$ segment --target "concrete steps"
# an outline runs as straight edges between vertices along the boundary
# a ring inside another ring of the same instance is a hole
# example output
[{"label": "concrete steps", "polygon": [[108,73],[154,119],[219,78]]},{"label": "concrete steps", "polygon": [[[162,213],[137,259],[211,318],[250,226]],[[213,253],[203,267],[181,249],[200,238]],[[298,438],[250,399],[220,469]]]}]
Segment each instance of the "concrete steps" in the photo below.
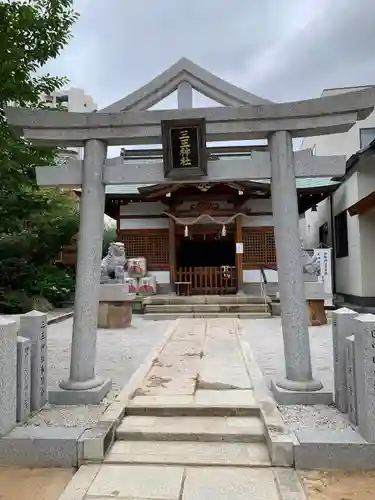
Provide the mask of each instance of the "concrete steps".
[{"label": "concrete steps", "polygon": [[177,312],[164,312],[152,313],[146,311],[144,315],[144,319],[157,321],[158,320],[173,320],[181,318],[228,318],[251,319],[258,319],[267,318],[271,317],[271,313],[267,312],[252,313],[240,313],[222,312],[224,313],[216,312],[195,312],[187,312],[183,313]]},{"label": "concrete steps", "polygon": [[[196,304],[258,304],[263,305],[265,301],[263,297],[246,295],[199,295],[187,296],[165,295],[154,295],[145,298],[143,302],[145,306],[148,305],[167,305]],[[267,302],[271,302],[271,299],[267,297]]]},{"label": "concrete steps", "polygon": [[224,303],[216,304],[168,304],[162,305],[154,304],[146,305],[145,308],[146,312],[155,313],[163,312],[194,313],[264,313],[266,308],[264,303],[262,304],[255,303],[255,304],[250,303],[236,304],[228,304]]},{"label": "concrete steps", "polygon": [[144,301],[145,319],[154,320],[171,320],[183,317],[188,318],[233,318],[248,319],[267,318],[271,316],[269,301],[261,297],[257,297],[237,295],[233,296],[227,295],[222,296],[157,296],[147,297]]},{"label": "concrete steps", "polygon": [[263,443],[243,443],[178,441],[174,442],[140,441],[116,441],[103,463],[114,464],[137,464],[183,466],[250,467],[271,467],[267,446]]},{"label": "concrete steps", "polygon": [[116,440],[122,440],[135,441],[139,440],[148,441],[187,441],[251,443],[264,441],[264,426],[259,417],[163,417],[141,416],[126,416],[116,432]]},{"label": "concrete steps", "polygon": [[251,405],[232,407],[220,405],[214,406],[190,405],[178,405],[158,404],[148,407],[131,404],[127,407],[127,416],[144,416],[167,417],[260,417],[260,409],[258,404]]}]

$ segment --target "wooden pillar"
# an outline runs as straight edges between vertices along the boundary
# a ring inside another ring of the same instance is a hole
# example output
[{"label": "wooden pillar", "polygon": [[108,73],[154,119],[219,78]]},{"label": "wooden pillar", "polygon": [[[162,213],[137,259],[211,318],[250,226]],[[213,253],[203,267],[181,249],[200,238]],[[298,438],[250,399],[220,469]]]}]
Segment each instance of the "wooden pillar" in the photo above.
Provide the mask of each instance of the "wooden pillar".
[{"label": "wooden pillar", "polygon": [[[236,260],[237,282],[237,292],[243,292],[243,253],[237,253],[237,247],[236,249]],[[243,243],[242,227],[242,223],[241,216],[237,216],[235,220],[236,224],[236,234],[235,243]]]},{"label": "wooden pillar", "polygon": [[175,221],[173,218],[169,218],[169,256],[170,278],[171,292],[175,294],[175,290],[176,272],[177,274],[176,265],[176,240]]}]

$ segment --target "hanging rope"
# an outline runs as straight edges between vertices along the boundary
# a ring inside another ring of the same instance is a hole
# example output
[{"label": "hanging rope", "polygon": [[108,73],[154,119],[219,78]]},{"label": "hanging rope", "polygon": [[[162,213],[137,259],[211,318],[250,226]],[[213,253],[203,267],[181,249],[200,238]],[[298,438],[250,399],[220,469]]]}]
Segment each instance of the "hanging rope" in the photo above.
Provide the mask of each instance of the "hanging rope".
[{"label": "hanging rope", "polygon": [[174,219],[176,223],[186,226],[195,224],[202,219],[206,217],[213,221],[214,223],[222,225],[227,225],[234,221],[238,216],[252,217],[251,216],[251,214],[237,213],[232,216],[228,219],[223,221],[221,220],[216,219],[210,215],[208,214],[202,214],[197,217],[197,218],[190,222],[187,222],[186,219],[181,219],[168,212],[165,211],[162,213]]}]

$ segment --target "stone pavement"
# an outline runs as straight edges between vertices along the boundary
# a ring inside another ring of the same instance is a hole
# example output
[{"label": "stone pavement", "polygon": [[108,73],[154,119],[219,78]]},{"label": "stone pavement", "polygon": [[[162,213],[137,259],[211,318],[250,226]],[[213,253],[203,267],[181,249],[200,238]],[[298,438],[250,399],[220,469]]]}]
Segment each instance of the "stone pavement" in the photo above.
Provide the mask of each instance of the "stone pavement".
[{"label": "stone pavement", "polygon": [[125,415],[116,432],[116,440],[102,464],[83,465],[59,500],[102,500],[110,498],[141,500],[210,500],[255,498],[259,500],[303,500],[305,496],[294,469],[272,467],[266,436],[267,431],[262,413],[254,391],[249,368],[241,345],[239,321],[235,319],[181,319],[176,322],[163,349],[159,351],[145,377],[141,378],[127,405]]}]

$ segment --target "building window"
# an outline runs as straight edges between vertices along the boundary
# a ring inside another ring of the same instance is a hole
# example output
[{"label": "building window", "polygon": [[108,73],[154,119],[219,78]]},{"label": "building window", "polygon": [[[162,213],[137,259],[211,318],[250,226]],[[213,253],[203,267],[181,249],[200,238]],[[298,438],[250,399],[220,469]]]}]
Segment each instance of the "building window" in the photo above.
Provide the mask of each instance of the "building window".
[{"label": "building window", "polygon": [[68,101],[68,95],[63,95],[61,96],[57,96],[56,98],[56,102],[60,104],[65,103],[69,102]]},{"label": "building window", "polygon": [[375,138],[375,128],[361,128],[360,131],[360,149],[362,149],[368,146]]},{"label": "building window", "polygon": [[336,250],[335,248],[337,258],[347,257],[349,254],[348,237],[347,218],[347,214],[346,210],[335,216],[335,236]]}]

